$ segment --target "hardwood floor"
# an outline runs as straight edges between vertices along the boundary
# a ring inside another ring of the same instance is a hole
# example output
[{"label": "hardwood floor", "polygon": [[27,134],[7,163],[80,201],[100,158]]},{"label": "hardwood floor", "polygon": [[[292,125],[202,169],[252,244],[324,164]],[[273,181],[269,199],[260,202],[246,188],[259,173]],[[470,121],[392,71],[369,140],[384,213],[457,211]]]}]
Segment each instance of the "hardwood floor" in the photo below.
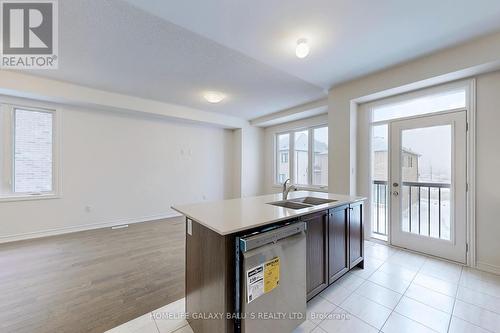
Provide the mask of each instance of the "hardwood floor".
[{"label": "hardwood floor", "polygon": [[0,332],[26,333],[85,332],[100,333],[184,297],[185,284],[184,277],[185,239],[184,218],[169,219],[131,225],[127,228],[114,230],[107,228],[39,239],[5,244],[0,244]]}]

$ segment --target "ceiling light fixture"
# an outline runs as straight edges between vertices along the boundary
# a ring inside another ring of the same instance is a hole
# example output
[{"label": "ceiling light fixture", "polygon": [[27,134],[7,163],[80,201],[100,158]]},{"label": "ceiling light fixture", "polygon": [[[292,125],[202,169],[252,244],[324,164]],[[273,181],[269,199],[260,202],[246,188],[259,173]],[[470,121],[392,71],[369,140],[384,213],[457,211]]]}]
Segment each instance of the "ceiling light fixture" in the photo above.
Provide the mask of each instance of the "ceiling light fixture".
[{"label": "ceiling light fixture", "polygon": [[208,91],[204,93],[204,98],[210,103],[218,103],[225,99],[226,96],[223,93],[215,91]]},{"label": "ceiling light fixture", "polygon": [[302,38],[298,40],[297,39],[297,44],[295,52],[297,57],[301,59],[307,57],[310,51],[310,48],[308,44],[307,39]]}]

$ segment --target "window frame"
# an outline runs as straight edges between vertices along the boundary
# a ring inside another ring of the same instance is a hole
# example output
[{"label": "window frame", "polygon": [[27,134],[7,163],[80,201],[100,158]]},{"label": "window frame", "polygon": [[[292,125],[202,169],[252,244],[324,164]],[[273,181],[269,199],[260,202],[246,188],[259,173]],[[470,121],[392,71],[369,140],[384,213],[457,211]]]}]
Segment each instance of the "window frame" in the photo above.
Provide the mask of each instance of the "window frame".
[{"label": "window frame", "polygon": [[280,135],[284,135],[287,134],[289,135],[288,140],[289,140],[288,157],[288,166],[289,164],[288,171],[289,175],[288,176],[291,180],[292,176],[291,169],[292,157],[290,153],[291,151],[292,137],[293,137],[292,133],[287,131],[288,132],[283,132],[275,133],[274,140],[274,144],[273,148],[274,152],[274,172],[273,170],[274,178],[274,183],[275,185],[279,184],[278,179],[279,179],[278,168],[279,170],[278,164],[280,163],[281,159],[278,139]]},{"label": "window frame", "polygon": [[[292,140],[294,145],[293,148],[293,166],[290,167],[291,179],[292,184],[302,187],[307,186],[312,186],[312,177],[311,168],[312,164],[311,157],[311,141],[312,143],[311,136],[311,128],[307,128],[305,129],[295,130],[290,133],[293,133],[293,138]],[[296,178],[295,159],[296,154],[295,147],[295,133],[297,133],[298,132],[307,132],[308,144],[307,142],[308,149],[307,153],[308,159],[307,167],[308,171],[307,180],[308,184],[301,184],[297,182]]]},{"label": "window frame", "polygon": [[[0,104],[0,111],[7,114],[4,137],[4,144],[1,148],[5,154],[4,168],[2,171],[2,189],[9,189],[4,192],[0,192],[0,202],[51,199],[61,198],[62,194],[61,188],[60,153],[60,141],[61,137],[60,132],[61,117],[60,113],[57,109],[49,107],[35,105],[29,102],[13,103],[2,101]],[[16,110],[19,110],[48,113],[52,113],[52,191],[40,192],[30,192],[14,193],[15,179],[15,162]]]},{"label": "window frame", "polygon": [[280,162],[283,163],[288,163],[289,161],[289,154],[288,152],[286,153],[281,153],[280,158]]},{"label": "window frame", "polygon": [[[315,138],[314,133],[316,129],[322,128],[326,128],[328,133],[328,141],[329,139],[329,131],[328,124],[324,125],[316,126],[314,126],[310,128],[310,135],[312,135],[312,140],[309,140],[310,162],[310,186],[315,187],[321,188],[328,189],[328,184],[326,185],[313,184],[314,178],[314,155],[315,157],[314,150],[314,140]],[[329,159],[327,159],[328,163],[329,166]],[[329,141],[327,145],[329,148]],[[328,158],[329,156],[329,151],[328,153]]]},{"label": "window frame", "polygon": [[[278,147],[279,147],[278,139],[280,135],[289,134],[289,139],[288,159],[289,167],[289,177],[291,181],[291,184],[295,185],[303,189],[309,189],[317,191],[328,191],[328,185],[313,185],[313,177],[314,155],[313,149],[314,147],[314,130],[320,128],[328,128],[328,124],[324,123],[312,126],[300,127],[274,133],[274,142],[273,153],[274,157],[273,178],[273,187],[280,188],[283,186],[278,182],[279,174],[278,176],[279,151]],[[295,133],[306,131],[308,132],[308,184],[297,184],[295,177]]]}]

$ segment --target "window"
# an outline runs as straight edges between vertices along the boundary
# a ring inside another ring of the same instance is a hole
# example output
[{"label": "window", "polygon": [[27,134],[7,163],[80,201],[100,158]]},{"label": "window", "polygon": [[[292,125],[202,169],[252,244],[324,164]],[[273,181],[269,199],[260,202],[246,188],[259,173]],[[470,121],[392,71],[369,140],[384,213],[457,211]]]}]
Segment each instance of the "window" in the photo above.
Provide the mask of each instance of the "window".
[{"label": "window", "polygon": [[465,88],[461,88],[456,90],[450,90],[418,97],[395,102],[384,103],[383,105],[375,106],[373,108],[373,122],[379,122],[386,121],[394,119],[414,116],[438,112],[448,110],[458,109],[466,107],[466,97],[467,93]]},{"label": "window", "polygon": [[[276,179],[278,183],[283,183],[287,179],[288,179],[290,175],[289,170],[289,162],[288,155],[289,157],[290,139],[290,134],[281,134],[277,136],[277,142],[276,144],[279,156],[280,157],[277,164],[277,177]],[[283,157],[286,156],[286,158]]]},{"label": "window", "polygon": [[55,150],[55,112],[50,110],[36,109],[2,104],[0,111],[0,141],[3,153],[0,158],[2,181],[0,188],[0,197],[19,197],[41,195],[55,195],[56,189],[54,164]]},{"label": "window", "polygon": [[410,168],[414,167],[413,166],[412,163],[412,159],[411,152],[405,151],[403,157],[403,167]]},{"label": "window", "polygon": [[309,184],[309,133],[306,129],[306,131],[294,132],[294,168],[295,172],[294,177],[294,183],[302,185],[306,185]]},{"label": "window", "polygon": [[276,174],[275,178],[277,183],[282,184],[287,178],[292,178],[292,183],[304,186],[311,186],[324,187],[328,186],[328,128],[323,126],[282,133],[276,135]]},{"label": "window", "polygon": [[281,162],[284,163],[288,163],[288,152],[281,152]]},{"label": "window", "polygon": [[321,127],[313,130],[313,150],[314,148],[313,157],[313,180],[312,184],[322,186],[328,186],[328,127]]}]

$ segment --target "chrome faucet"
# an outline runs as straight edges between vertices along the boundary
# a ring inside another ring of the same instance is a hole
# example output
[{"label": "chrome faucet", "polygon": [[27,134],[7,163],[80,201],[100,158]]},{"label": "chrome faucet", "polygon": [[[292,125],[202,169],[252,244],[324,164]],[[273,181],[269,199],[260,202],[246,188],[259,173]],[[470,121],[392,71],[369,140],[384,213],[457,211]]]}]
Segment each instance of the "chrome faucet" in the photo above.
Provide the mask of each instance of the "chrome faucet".
[{"label": "chrome faucet", "polygon": [[291,190],[297,191],[297,187],[294,185],[287,186],[288,182],[292,181],[289,179],[287,179],[283,184],[283,200],[287,200],[288,194]]}]

